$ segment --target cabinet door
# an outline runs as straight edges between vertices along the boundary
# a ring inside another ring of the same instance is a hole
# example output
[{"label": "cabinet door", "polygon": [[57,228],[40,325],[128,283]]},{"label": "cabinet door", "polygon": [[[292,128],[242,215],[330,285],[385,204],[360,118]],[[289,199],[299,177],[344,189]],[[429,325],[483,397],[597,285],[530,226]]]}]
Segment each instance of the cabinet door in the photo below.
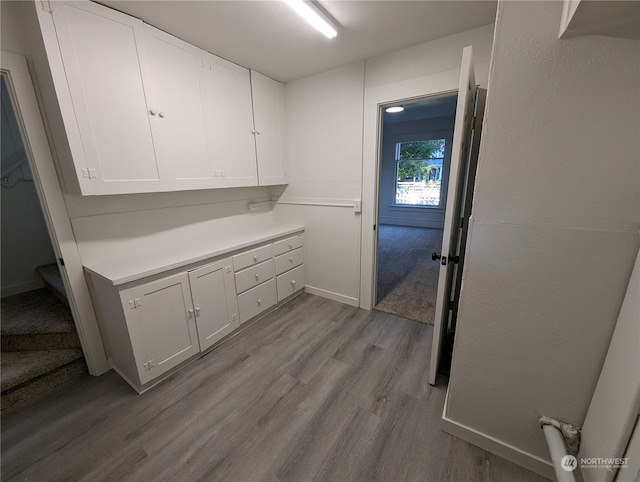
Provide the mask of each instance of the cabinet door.
[{"label": "cabinet door", "polygon": [[251,71],[251,86],[252,90],[257,158],[259,185],[269,185],[282,184],[287,183],[285,159],[285,151],[283,147],[284,131],[284,85],[254,71]]},{"label": "cabinet door", "polygon": [[58,43],[65,71],[75,119],[65,119],[65,123],[77,123],[80,139],[70,136],[72,155],[83,194],[112,194],[161,190],[161,175],[156,162],[148,118],[144,85],[136,47],[141,35],[142,22],[133,18],[89,2],[62,3],[51,2]]},{"label": "cabinet door", "polygon": [[207,188],[213,186],[211,171],[207,157],[203,115],[198,74],[199,66],[202,61],[200,50],[185,42],[150,26],[145,26],[147,34],[145,41],[140,47],[144,54],[145,64],[149,74],[145,76],[146,87],[150,93],[149,114],[158,164],[166,169],[168,181],[174,190]]},{"label": "cabinet door", "polygon": [[147,363],[142,367],[138,367],[141,380],[143,384],[176,366],[199,352],[199,346],[194,312],[190,294],[188,276],[185,272],[155,281],[133,288],[134,302],[135,306],[133,311],[141,330],[148,358]]},{"label": "cabinet door", "polygon": [[189,277],[193,302],[195,309],[197,329],[201,350],[207,349],[239,326],[237,298],[235,292],[231,258],[227,258],[190,272]]},{"label": "cabinet door", "polygon": [[200,71],[200,81],[203,104],[209,161],[216,179],[216,185],[227,187],[254,186],[258,185],[251,93],[250,75],[248,70],[225,60],[206,53],[203,67]]}]

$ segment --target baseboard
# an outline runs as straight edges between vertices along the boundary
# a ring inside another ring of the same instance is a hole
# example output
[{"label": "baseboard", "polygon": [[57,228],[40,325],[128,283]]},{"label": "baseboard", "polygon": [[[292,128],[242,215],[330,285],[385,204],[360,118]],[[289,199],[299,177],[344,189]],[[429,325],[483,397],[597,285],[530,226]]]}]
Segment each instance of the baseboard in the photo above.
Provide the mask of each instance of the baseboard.
[{"label": "baseboard", "polygon": [[555,480],[555,475],[553,467],[551,463],[527,452],[521,450],[502,441],[450,419],[446,416],[448,405],[448,393],[447,391],[441,424],[441,429],[446,432],[474,445],[488,451],[547,478],[551,480]]},{"label": "baseboard", "polygon": [[357,307],[359,307],[359,300],[353,297],[349,297],[341,294],[318,288],[306,285],[304,290],[308,293],[312,294],[326,298],[346,304]]},{"label": "baseboard", "polygon": [[36,279],[38,280],[33,280],[22,283],[9,286],[3,286],[1,289],[1,298],[35,290],[43,287],[44,285],[41,279]]}]

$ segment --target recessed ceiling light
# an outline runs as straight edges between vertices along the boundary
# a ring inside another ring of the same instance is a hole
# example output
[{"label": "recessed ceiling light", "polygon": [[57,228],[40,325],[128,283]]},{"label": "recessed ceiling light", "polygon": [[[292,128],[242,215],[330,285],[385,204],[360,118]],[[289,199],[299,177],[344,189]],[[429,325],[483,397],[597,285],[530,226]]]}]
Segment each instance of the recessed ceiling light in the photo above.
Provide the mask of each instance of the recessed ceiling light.
[{"label": "recessed ceiling light", "polygon": [[302,0],[281,0],[285,3],[303,18],[311,25],[322,33],[327,37],[331,39],[337,36],[337,29],[326,19],[322,15],[312,3]]},{"label": "recessed ceiling light", "polygon": [[402,106],[392,106],[387,108],[384,110],[388,113],[398,113],[404,111],[404,107]]}]

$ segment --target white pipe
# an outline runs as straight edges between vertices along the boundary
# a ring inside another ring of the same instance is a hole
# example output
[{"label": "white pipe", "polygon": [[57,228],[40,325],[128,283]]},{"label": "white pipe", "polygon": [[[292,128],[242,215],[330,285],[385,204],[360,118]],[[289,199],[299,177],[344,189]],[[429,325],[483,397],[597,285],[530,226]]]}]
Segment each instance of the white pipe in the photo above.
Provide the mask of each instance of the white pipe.
[{"label": "white pipe", "polygon": [[[576,481],[573,470],[566,470],[562,465],[563,458],[568,455],[564,440],[561,431],[551,425],[543,425],[542,427],[547,443],[551,457],[553,466],[556,476],[557,482],[574,482]],[[574,460],[576,466],[574,470],[577,469],[577,461]]]}]

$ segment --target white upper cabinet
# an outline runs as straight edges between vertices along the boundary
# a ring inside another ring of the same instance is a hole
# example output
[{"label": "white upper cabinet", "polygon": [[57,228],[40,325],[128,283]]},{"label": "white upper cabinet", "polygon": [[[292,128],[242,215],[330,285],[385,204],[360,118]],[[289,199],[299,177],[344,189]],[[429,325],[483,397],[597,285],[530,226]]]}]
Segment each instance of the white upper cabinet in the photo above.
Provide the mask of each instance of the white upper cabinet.
[{"label": "white upper cabinet", "polygon": [[84,195],[116,194],[281,184],[286,183],[283,141],[284,89],[282,84],[217,57],[137,19],[89,1],[49,2],[51,15],[44,9],[37,10],[73,165],[66,158],[61,160],[67,187]]},{"label": "white upper cabinet", "polygon": [[51,2],[58,41],[80,137],[69,135],[69,141],[82,194],[108,194],[162,190],[161,172],[156,160],[147,111],[145,89],[136,46],[141,40],[142,21],[88,2],[70,4]]},{"label": "white upper cabinet", "polygon": [[253,103],[258,172],[259,185],[268,185],[285,184],[287,181],[284,142],[284,85],[269,78],[255,71],[251,71],[251,83]]},{"label": "white upper cabinet", "polygon": [[222,187],[253,186],[258,185],[251,93],[251,87],[249,70],[205,52],[202,67],[200,71],[200,83],[204,114],[209,163],[215,177],[215,185]]},{"label": "white upper cabinet", "polygon": [[212,187],[212,175],[207,155],[202,106],[198,73],[202,55],[200,49],[150,26],[145,26],[146,33],[145,43],[139,46],[139,55],[143,62],[143,72],[149,70],[144,80],[148,97],[149,115],[158,164],[165,167],[169,179],[174,189],[195,189]]}]

